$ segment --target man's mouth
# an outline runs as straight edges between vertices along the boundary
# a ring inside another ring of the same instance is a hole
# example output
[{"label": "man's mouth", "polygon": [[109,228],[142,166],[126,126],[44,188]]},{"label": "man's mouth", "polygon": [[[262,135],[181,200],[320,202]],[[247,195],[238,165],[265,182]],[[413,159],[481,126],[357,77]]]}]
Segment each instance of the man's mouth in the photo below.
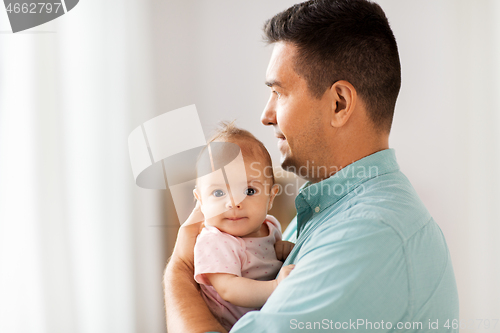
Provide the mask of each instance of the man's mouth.
[{"label": "man's mouth", "polygon": [[281,150],[282,148],[282,146],[284,146],[286,141],[287,141],[284,135],[280,134],[282,135],[276,134],[276,136],[278,140],[277,144],[279,149]]}]

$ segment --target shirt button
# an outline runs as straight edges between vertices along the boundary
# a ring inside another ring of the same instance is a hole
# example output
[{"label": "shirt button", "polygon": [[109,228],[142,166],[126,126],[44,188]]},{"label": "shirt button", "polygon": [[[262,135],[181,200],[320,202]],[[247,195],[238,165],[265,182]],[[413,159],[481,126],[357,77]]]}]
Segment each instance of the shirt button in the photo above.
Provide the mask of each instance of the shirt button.
[{"label": "shirt button", "polygon": [[318,206],[316,208],[315,206],[315,211],[317,214],[320,210],[320,207]]}]

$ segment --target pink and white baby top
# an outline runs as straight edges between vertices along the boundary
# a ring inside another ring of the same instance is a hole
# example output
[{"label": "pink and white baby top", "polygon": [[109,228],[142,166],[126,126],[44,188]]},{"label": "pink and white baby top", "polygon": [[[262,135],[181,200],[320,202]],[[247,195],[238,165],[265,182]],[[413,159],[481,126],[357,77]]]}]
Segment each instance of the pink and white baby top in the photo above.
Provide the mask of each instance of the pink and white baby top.
[{"label": "pink and white baby top", "polygon": [[282,237],[280,223],[272,215],[267,215],[265,222],[269,230],[269,235],[264,237],[256,237],[242,238],[225,233],[214,227],[210,226],[203,228],[197,239],[194,250],[194,259],[195,267],[194,278],[200,285],[203,297],[212,312],[228,331],[241,316],[250,311],[257,310],[259,308],[249,308],[236,306],[222,299],[203,274],[210,273],[226,273],[256,280],[266,281],[275,279],[283,263],[277,259],[274,247],[275,242]]}]

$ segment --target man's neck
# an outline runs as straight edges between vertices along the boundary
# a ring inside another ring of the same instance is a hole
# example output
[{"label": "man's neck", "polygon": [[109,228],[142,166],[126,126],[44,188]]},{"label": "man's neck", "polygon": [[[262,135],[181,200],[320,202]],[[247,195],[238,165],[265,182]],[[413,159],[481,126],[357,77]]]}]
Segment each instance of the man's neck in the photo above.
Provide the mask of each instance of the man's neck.
[{"label": "man's neck", "polygon": [[[310,172],[308,177],[302,177],[306,180],[312,183],[317,183],[332,176],[347,166],[359,160],[375,153],[389,148],[388,140],[388,136],[385,136],[384,138],[375,142],[371,145],[360,145],[357,147],[351,147],[347,146],[341,151],[329,154],[335,159],[329,161],[325,161],[324,165],[317,165],[313,167],[318,171],[316,172]],[[339,156],[342,158],[337,158]]]}]

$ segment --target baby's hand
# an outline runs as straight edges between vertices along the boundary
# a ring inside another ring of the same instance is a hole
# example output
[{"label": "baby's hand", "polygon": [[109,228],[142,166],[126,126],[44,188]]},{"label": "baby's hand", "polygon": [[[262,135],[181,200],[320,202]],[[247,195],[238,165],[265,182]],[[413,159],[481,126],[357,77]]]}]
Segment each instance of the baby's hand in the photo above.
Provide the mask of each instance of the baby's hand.
[{"label": "baby's hand", "polygon": [[277,284],[281,283],[281,281],[285,279],[288,276],[295,266],[295,265],[291,264],[293,265],[288,265],[281,268],[277,279]]},{"label": "baby's hand", "polygon": [[293,248],[294,247],[294,243],[288,241],[284,241],[278,240],[275,244],[275,249],[276,255],[278,260],[284,261],[286,259]]}]

